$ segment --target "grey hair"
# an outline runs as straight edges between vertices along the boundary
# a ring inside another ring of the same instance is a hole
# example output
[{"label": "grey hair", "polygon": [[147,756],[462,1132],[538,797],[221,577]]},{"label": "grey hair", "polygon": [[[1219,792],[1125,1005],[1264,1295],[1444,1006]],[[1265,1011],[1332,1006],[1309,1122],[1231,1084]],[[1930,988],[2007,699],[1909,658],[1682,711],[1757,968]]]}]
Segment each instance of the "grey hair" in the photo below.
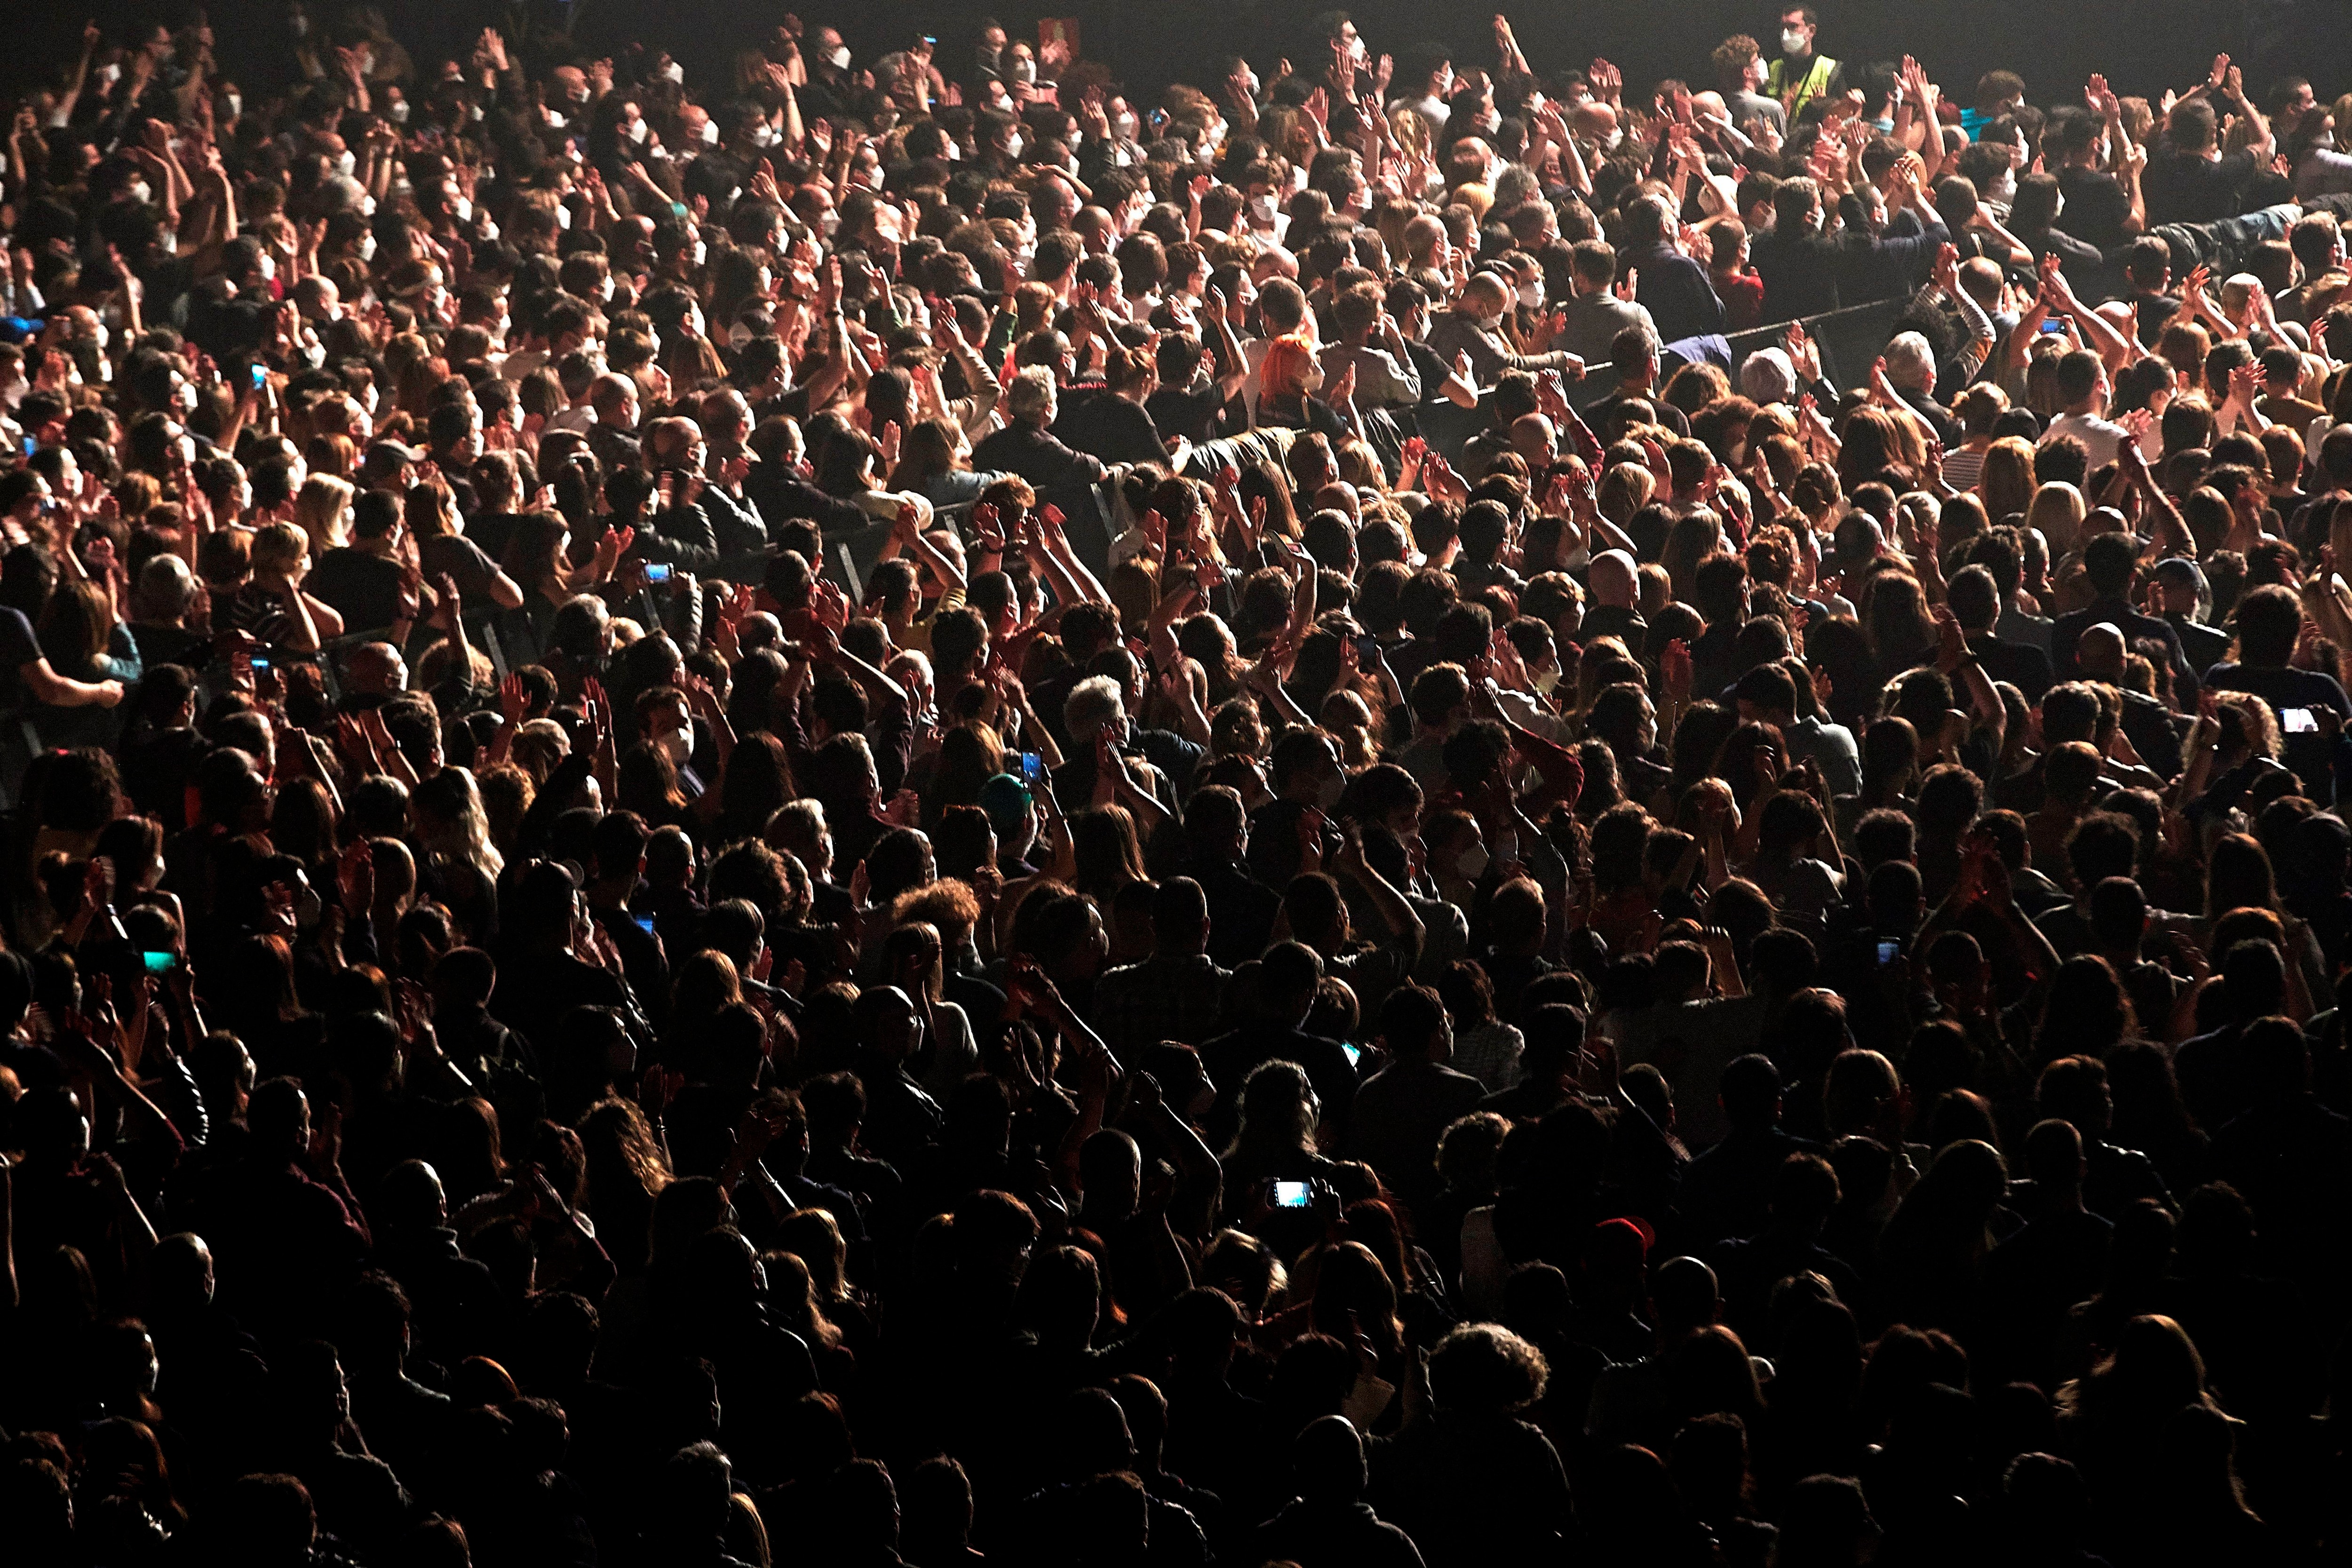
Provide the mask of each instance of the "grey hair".
[{"label": "grey hair", "polygon": [[1125,718],[1124,693],[1118,682],[1110,676],[1095,676],[1076,683],[1064,702],[1065,726],[1074,745],[1090,743],[1097,733],[1113,726]]},{"label": "grey hair", "polygon": [[1784,349],[1770,345],[1750,354],[1740,367],[1739,381],[1742,395],[1760,406],[1792,401],[1798,389],[1795,366]]}]

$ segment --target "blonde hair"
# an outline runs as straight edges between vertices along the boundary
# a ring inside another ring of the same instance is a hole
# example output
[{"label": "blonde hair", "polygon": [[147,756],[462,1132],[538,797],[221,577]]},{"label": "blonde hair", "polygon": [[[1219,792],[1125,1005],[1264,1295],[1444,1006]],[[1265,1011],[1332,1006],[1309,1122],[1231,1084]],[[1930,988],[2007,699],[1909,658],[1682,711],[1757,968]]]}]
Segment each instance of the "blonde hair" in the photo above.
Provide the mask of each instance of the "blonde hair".
[{"label": "blonde hair", "polygon": [[2021,437],[2008,437],[1994,441],[1985,454],[1977,488],[1982,496],[1990,521],[1998,527],[2012,514],[2027,512],[2033,500],[2033,448]]},{"label": "blonde hair", "polygon": [[293,523],[306,534],[313,555],[320,555],[349,542],[350,515],[356,487],[347,479],[325,474],[313,474],[305,480],[294,500]]},{"label": "blonde hair", "polygon": [[2077,543],[2088,510],[2082,492],[2070,482],[2054,480],[2041,485],[2033,496],[2028,513],[2028,525],[2042,531],[2053,559],[2072,552]]},{"label": "blonde hair", "polygon": [[303,530],[289,522],[271,522],[255,531],[250,544],[250,562],[254,570],[289,573],[304,559],[309,550],[309,539]]}]

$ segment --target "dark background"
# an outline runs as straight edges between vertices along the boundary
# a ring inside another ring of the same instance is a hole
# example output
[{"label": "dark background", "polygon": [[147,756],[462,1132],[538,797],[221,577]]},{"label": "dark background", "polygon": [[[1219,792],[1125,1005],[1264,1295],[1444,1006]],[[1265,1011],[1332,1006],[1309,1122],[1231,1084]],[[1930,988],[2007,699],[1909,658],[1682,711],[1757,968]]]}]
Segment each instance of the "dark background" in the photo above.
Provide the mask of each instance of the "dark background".
[{"label": "dark background", "polygon": [[[2200,79],[2213,52],[2227,50],[2245,66],[2248,87],[2259,97],[2276,76],[2294,69],[2313,78],[2324,100],[2352,86],[2352,0],[1961,0],[1855,5],[1823,3],[1821,48],[1848,64],[1914,53],[1950,97],[1965,104],[1980,72],[2000,66],[2021,72],[2035,104],[2076,101],[2088,73],[2104,70],[2118,92],[2156,98]],[[838,26],[862,62],[927,32],[939,37],[940,63],[951,78],[963,73],[981,17],[992,14],[1016,35],[1033,38],[1038,15],[1076,16],[1086,55],[1106,61],[1131,90],[1147,94],[1174,79],[1210,85],[1220,56],[1243,51],[1266,77],[1280,55],[1305,68],[1317,49],[1310,22],[1325,7],[1297,0],[1068,0],[1036,10],[877,0],[826,6],[822,0],[792,0],[807,24]],[[1707,52],[1727,35],[1744,30],[1774,50],[1778,15],[1765,0],[1675,0],[1611,7],[1517,6],[1509,13],[1529,63],[1545,75],[1604,56],[1622,68],[1631,97],[1669,74],[1707,86]],[[591,52],[617,54],[633,40],[677,55],[702,81],[723,68],[729,51],[767,36],[791,5],[766,0],[578,0],[577,39]],[[181,4],[40,4],[19,0],[0,59],[0,80],[13,89],[69,66],[86,15],[114,29],[187,13]],[[1492,63],[1491,4],[1442,7],[1408,0],[1373,0],[1349,8],[1373,49],[1400,55],[1424,39],[1450,46],[1464,63]],[[395,35],[415,53],[421,71],[492,23],[516,36],[512,9],[475,0],[379,0]],[[218,0],[208,8],[228,75],[266,78],[288,58],[283,0]],[[553,0],[530,0],[542,24],[564,14]],[[311,0],[314,19],[338,13],[337,0]]]}]

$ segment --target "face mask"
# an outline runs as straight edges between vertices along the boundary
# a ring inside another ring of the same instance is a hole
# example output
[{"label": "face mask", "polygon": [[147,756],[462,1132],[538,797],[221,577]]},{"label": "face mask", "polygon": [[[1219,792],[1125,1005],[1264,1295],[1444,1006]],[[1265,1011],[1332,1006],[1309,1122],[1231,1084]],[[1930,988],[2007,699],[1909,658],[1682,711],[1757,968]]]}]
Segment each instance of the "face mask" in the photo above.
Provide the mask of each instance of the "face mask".
[{"label": "face mask", "polygon": [[568,206],[560,205],[554,210],[557,226],[561,231],[569,231],[572,226],[572,215]]},{"label": "face mask", "polygon": [[138,180],[131,183],[127,188],[128,193],[132,199],[142,205],[145,205],[150,202],[152,195],[151,186],[143,180]]},{"label": "face mask", "polygon": [[347,177],[354,173],[356,165],[356,156],[351,150],[347,149],[337,155],[336,161],[338,172]]},{"label": "face mask", "polygon": [[730,328],[728,338],[730,346],[739,350],[753,340],[754,334],[749,326],[740,321]]},{"label": "face mask", "polygon": [[612,279],[608,276],[600,287],[600,301],[609,303],[614,297],[615,286]]},{"label": "face mask", "polygon": [[2051,222],[2054,226],[2063,212],[2065,205],[2063,195],[2057,195],[2054,200]]},{"label": "face mask", "polygon": [[[120,64],[110,62],[101,68],[98,73],[101,79],[110,85],[119,80],[121,74]],[[301,30],[298,27],[298,37]]]},{"label": "face mask", "polygon": [[404,125],[408,122],[411,111],[411,106],[404,99],[390,104],[388,111],[391,119],[396,123]]},{"label": "face mask", "polygon": [[629,123],[626,129],[626,135],[633,143],[642,144],[646,141],[650,129],[648,123],[642,120]]},{"label": "face mask", "polygon": [[470,221],[474,214],[473,203],[467,198],[460,195],[453,201],[451,210],[455,221],[461,225]]},{"label": "face mask", "polygon": [[1490,854],[1483,843],[1476,843],[1461,854],[1456,862],[1457,870],[1465,880],[1475,881],[1480,878],[1490,863]]},{"label": "face mask", "polygon": [[829,238],[836,233],[839,224],[838,213],[829,209],[822,215],[821,228],[824,236]]},{"label": "face mask", "polygon": [[262,279],[266,284],[275,278],[275,262],[273,257],[264,251],[257,258],[257,269]]},{"label": "face mask", "polygon": [[569,122],[567,117],[558,111],[551,110],[545,111],[544,118],[551,128],[560,130],[567,128]]},{"label": "face mask", "polygon": [[1535,675],[1534,683],[1539,693],[1549,696],[1553,692],[1559,683],[1561,673],[1557,668],[1543,669]]},{"label": "face mask", "polygon": [[17,407],[29,389],[29,383],[21,375],[16,375],[4,387],[0,387],[0,403],[12,409]]},{"label": "face mask", "polygon": [[1013,81],[1020,83],[1034,83],[1035,77],[1034,61],[1024,57],[1014,61],[1009,74]]},{"label": "face mask", "polygon": [[362,235],[359,247],[359,255],[363,263],[372,262],[376,253],[378,243],[374,235],[371,232]]},{"label": "face mask", "polygon": [[1542,292],[1540,284],[1531,282],[1519,284],[1517,292],[1517,302],[1524,309],[1533,310],[1540,309],[1542,302]]},{"label": "face mask", "polygon": [[751,133],[751,140],[755,146],[763,149],[772,146],[778,138],[772,127],[763,121],[755,126]]},{"label": "face mask", "polygon": [[846,47],[836,47],[823,57],[827,64],[837,69],[847,69],[852,56]]},{"label": "face mask", "polygon": [[1345,782],[1342,776],[1336,772],[1321,779],[1317,789],[1317,803],[1319,808],[1328,812],[1335,806],[1341,795]]},{"label": "face mask", "polygon": [[1780,40],[1782,51],[1785,56],[1795,57],[1802,54],[1806,47],[1806,38],[1801,30],[1786,29],[1781,35]]},{"label": "face mask", "polygon": [[[224,100],[229,118],[234,119],[241,115],[241,96],[234,93],[225,94]],[[404,104],[395,109],[394,119],[404,119]]]},{"label": "face mask", "polygon": [[719,129],[715,121],[705,121],[700,134],[700,140],[705,145],[717,146],[720,140]]},{"label": "face mask", "polygon": [[1992,179],[1986,194],[1991,201],[2007,204],[2012,200],[2015,193],[2016,184],[2013,171],[2005,170]]},{"label": "face mask", "polygon": [[675,765],[683,765],[690,759],[693,749],[693,733],[689,725],[667,731],[657,737],[656,742],[668,756]]},{"label": "face mask", "polygon": [[694,242],[692,252],[692,265],[698,268],[706,265],[707,258],[707,242],[698,239]]},{"label": "face mask", "polygon": [[1261,225],[1270,226],[1274,223],[1276,214],[1275,200],[1271,195],[1253,196],[1250,201],[1250,209],[1253,219]]},{"label": "face mask", "polygon": [[1017,133],[1009,138],[1006,146],[1006,154],[1009,160],[1018,161],[1024,148],[1024,139]]},{"label": "face mask", "polygon": [[661,79],[673,83],[682,84],[684,80],[683,66],[674,60],[660,69],[659,75]]},{"label": "face mask", "polygon": [[591,94],[587,87],[583,85],[568,90],[566,96],[569,101],[576,105],[584,105],[589,101]]}]

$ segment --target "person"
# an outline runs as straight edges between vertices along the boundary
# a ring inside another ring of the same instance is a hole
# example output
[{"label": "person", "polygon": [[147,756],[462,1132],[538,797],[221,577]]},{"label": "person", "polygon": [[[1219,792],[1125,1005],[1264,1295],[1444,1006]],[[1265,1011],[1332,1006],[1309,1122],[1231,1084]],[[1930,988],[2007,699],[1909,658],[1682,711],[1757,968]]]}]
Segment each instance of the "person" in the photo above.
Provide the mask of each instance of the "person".
[{"label": "person", "polygon": [[1319,1568],[1323,1564],[1367,1563],[1381,1568],[1418,1568],[1423,1558],[1404,1531],[1383,1521],[1361,1499],[1368,1479],[1363,1441],[1355,1427],[1345,1416],[1333,1415],[1310,1422],[1295,1439],[1292,1469],[1297,1495],[1259,1530],[1251,1550],[1266,1559],[1296,1561],[1303,1568]]},{"label": "person", "polygon": [[1379,1037],[1391,1063],[1358,1088],[1350,1126],[1350,1151],[1380,1172],[1390,1189],[1410,1205],[1434,1195],[1437,1186],[1435,1162],[1440,1136],[1454,1121],[1474,1110],[1488,1090],[1483,1081],[1446,1066],[1453,1054],[1454,1033],[1445,1007],[1435,992],[1411,983],[1391,992],[1380,1009]]},{"label": "person", "polygon": [[1834,97],[1843,88],[1843,68],[1839,61],[1816,52],[1819,16],[1810,5],[1785,8],[1780,18],[1780,52],[1766,74],[1762,91],[1780,102],[1786,115],[1794,120],[1813,100]]}]

